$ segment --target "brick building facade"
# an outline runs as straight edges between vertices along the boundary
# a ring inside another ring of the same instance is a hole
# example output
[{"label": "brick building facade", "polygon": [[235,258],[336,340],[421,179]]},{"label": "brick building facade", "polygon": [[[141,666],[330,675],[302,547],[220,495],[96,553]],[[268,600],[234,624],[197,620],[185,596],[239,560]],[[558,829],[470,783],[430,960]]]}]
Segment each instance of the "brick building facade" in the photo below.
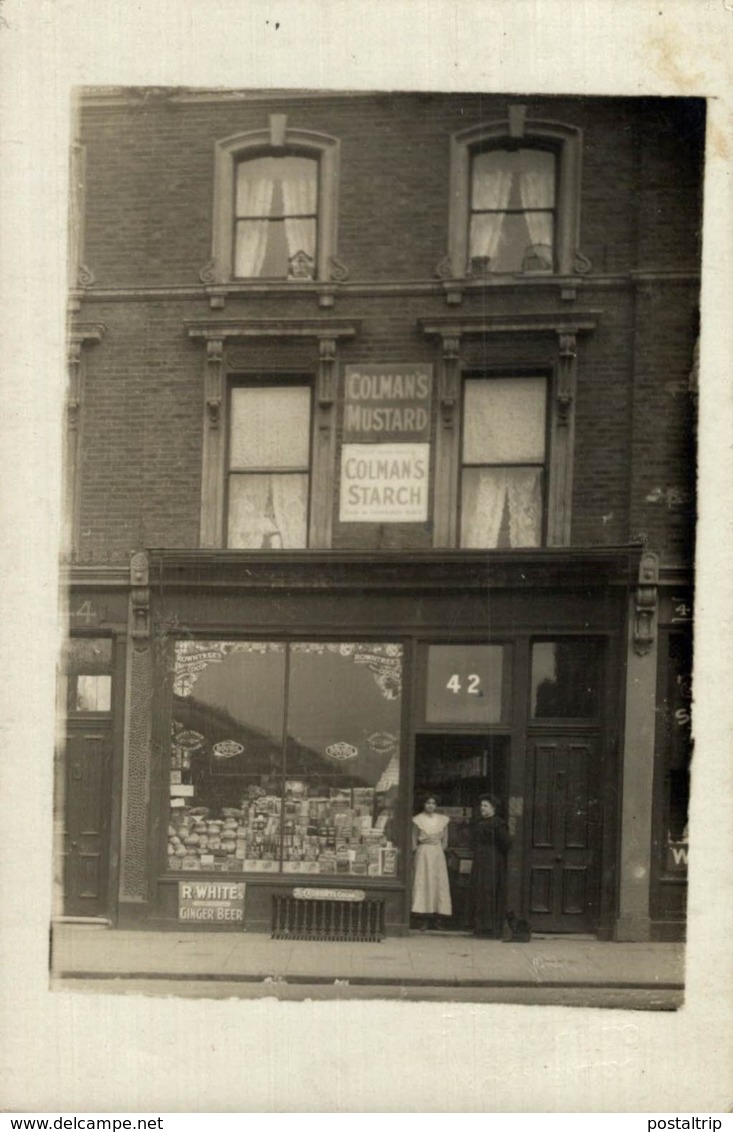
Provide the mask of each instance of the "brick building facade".
[{"label": "brick building facade", "polygon": [[72,155],[72,271],[67,459],[70,616],[67,741],[57,775],[66,912],[148,927],[179,923],[179,885],[188,878],[245,882],[244,926],[267,931],[298,885],[360,894],[388,933],[410,927],[410,821],[419,792],[434,790],[452,823],[448,857],[456,929],[471,924],[469,824],[482,789],[499,794],[514,837],[507,864],[507,901],[539,931],[594,932],[605,939],[674,938],[684,925],[694,502],[694,405],[690,384],[697,333],[704,112],[699,100],[89,89],[82,92]]}]

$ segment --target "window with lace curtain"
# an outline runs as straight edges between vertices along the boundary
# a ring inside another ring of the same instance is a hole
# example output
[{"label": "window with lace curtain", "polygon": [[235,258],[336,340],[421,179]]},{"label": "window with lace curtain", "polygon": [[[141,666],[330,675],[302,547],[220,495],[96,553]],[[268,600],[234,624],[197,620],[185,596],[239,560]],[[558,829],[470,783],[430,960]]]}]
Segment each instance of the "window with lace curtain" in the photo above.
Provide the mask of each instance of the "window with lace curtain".
[{"label": "window with lace curtain", "polygon": [[540,376],[467,377],[464,383],[460,483],[460,546],[468,548],[512,548],[541,546],[544,538],[544,511],[546,451],[547,378]]},{"label": "window with lace curtain", "polygon": [[253,157],[237,162],[235,180],[234,234],[234,276],[238,278],[311,279],[316,275],[318,212],[318,160],[291,153]]},{"label": "window with lace curtain", "polygon": [[451,136],[448,251],[450,270],[454,279],[488,280],[500,275],[540,275],[585,273],[591,266],[580,250],[580,225],[582,133],[577,127],[560,122],[531,118],[525,105],[510,104],[506,119],[469,127]]},{"label": "window with lace curtain", "polygon": [[227,485],[227,546],[234,548],[257,550],[302,548],[307,546],[310,478],[311,386],[294,380],[289,382],[234,386],[230,392]]},{"label": "window with lace curtain", "polygon": [[272,285],[326,281],[332,277],[337,249],[337,222],[340,143],[337,138],[293,125],[286,114],[270,114],[266,126],[216,141],[215,149],[212,240],[212,260],[201,270],[204,282],[221,285],[236,284]]},{"label": "window with lace curtain", "polygon": [[555,237],[556,161],[554,153],[546,149],[521,147],[516,149],[494,148],[473,153],[471,160],[467,275],[480,275],[493,273],[552,272],[555,267]]}]

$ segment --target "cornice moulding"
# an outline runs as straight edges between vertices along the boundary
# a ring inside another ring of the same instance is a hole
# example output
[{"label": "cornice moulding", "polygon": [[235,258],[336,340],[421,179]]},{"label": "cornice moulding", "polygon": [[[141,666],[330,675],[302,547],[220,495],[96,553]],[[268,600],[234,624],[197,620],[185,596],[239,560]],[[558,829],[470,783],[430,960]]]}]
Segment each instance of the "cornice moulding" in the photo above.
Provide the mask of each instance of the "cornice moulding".
[{"label": "cornice moulding", "polygon": [[458,338],[467,335],[526,332],[546,332],[575,334],[594,330],[603,312],[595,310],[587,311],[534,312],[511,314],[466,316],[462,317],[446,316],[419,319],[418,324],[425,335],[447,338]]},{"label": "cornice moulding", "polygon": [[279,319],[242,319],[198,320],[186,321],[185,326],[189,336],[194,339],[219,340],[254,337],[311,337],[336,339],[355,336],[360,330],[360,320],[323,318],[295,319],[281,318]]},{"label": "cornice moulding", "polygon": [[[644,282],[675,285],[681,284],[700,285],[700,272],[675,272],[635,271],[627,274],[582,276],[550,276],[539,278],[513,277],[489,278],[478,280],[451,280],[451,286],[459,287],[464,293],[536,290],[542,292],[558,288],[572,287],[579,291],[618,289]],[[105,287],[94,285],[77,298],[85,306],[98,302],[113,302],[159,300],[208,300],[211,292],[206,287],[187,284],[163,284],[147,286]],[[444,295],[444,281],[420,280],[388,281],[353,281],[331,282],[325,287],[344,297],[377,297],[395,295]],[[313,282],[289,285],[253,283],[221,284],[220,288],[228,299],[258,296],[279,298],[285,300],[294,296],[319,296],[324,289],[324,283]]]}]

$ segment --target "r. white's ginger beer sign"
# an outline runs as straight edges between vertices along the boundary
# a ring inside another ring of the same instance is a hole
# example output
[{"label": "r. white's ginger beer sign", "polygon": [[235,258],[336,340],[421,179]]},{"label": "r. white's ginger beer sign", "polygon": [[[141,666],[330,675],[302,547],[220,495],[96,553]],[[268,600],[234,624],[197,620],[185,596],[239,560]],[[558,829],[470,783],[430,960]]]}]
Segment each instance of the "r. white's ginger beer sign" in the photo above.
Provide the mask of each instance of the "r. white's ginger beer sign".
[{"label": "r. white's ginger beer sign", "polygon": [[345,370],[345,390],[343,444],[341,458],[340,522],[424,522],[428,516],[429,445],[432,366],[423,364],[395,366],[389,365],[347,366]]}]

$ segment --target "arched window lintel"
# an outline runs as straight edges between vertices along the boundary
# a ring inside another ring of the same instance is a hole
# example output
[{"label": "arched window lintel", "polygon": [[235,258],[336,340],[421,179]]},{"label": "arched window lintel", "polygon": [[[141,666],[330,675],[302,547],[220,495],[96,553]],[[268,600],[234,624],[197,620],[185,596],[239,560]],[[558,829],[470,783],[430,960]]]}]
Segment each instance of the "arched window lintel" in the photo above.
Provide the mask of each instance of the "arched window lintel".
[{"label": "arched window lintel", "polygon": [[233,209],[236,166],[241,161],[268,153],[275,155],[294,150],[305,156],[310,156],[318,161],[319,176],[318,241],[316,276],[321,281],[328,279],[330,263],[336,252],[339,151],[339,139],[324,133],[297,128],[286,125],[282,135],[282,143],[274,147],[271,126],[230,136],[215,142],[215,158],[211,273],[213,282],[223,284],[230,282],[234,276],[233,247]]},{"label": "arched window lintel", "polygon": [[520,135],[511,132],[509,121],[505,119],[470,127],[451,135],[451,167],[449,215],[449,242],[452,273],[455,278],[462,278],[467,274],[471,163],[472,155],[487,149],[548,148],[555,152],[558,164],[556,259],[555,269],[558,274],[572,274],[575,254],[579,251],[582,129],[559,121],[525,118]]}]

